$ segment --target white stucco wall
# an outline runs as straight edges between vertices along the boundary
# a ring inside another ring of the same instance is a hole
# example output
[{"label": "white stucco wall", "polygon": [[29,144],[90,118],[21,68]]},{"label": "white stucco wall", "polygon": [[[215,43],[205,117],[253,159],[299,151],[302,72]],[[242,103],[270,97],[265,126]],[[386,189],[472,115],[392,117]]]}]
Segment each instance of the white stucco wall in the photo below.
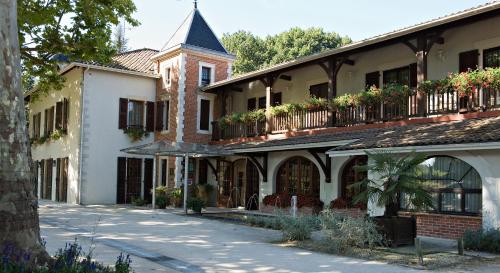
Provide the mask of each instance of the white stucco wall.
[{"label": "white stucco wall", "polygon": [[[500,28],[491,26],[500,26],[500,16],[472,24],[459,27],[443,32],[444,44],[434,44],[428,55],[428,79],[437,79],[446,77],[449,72],[457,72],[459,67],[459,53],[475,49],[479,49],[480,54],[485,49],[500,46]],[[415,54],[405,44],[399,43],[392,45],[352,55],[348,58],[356,62],[353,66],[344,64],[340,70],[337,79],[337,94],[356,93],[363,89],[365,85],[365,74],[379,70],[382,83],[382,71],[409,65],[416,62]],[[309,97],[309,85],[327,82],[327,75],[317,64],[283,73],[292,77],[292,81],[277,80],[273,88],[273,92],[282,92],[282,103],[297,102],[302,102]],[[259,80],[248,83],[242,84],[243,92],[231,92],[233,106],[228,108],[236,112],[245,112],[247,108],[247,98],[265,97],[265,87]],[[479,55],[479,65],[481,66],[483,56]]]},{"label": "white stucco wall", "polygon": [[[80,103],[82,76],[82,69],[76,68],[66,73],[64,76],[66,80],[64,87],[60,90],[56,91],[50,91],[46,96],[42,95],[39,99],[29,103],[29,116],[30,126],[29,131],[30,137],[32,137],[33,115],[41,112],[40,135],[44,135],[44,130],[45,109],[55,106],[58,101],[63,101],[64,98],[69,99],[69,111],[67,135],[57,140],[50,140],[43,144],[32,145],[32,156],[33,160],[38,161],[45,159],[52,159],[68,157],[68,184],[67,201],[75,204],[78,200],[79,161],[80,133]],[[52,199],[55,200],[56,184],[55,186],[56,168],[56,163],[53,167],[52,192]],[[41,189],[40,178],[38,188]]]},{"label": "white stucco wall", "polygon": [[118,128],[119,114],[119,98],[125,98],[143,101],[155,101],[156,85],[156,79],[90,69],[85,72],[84,99],[84,122],[82,176],[82,204],[112,204],[116,202],[117,177],[117,160],[118,156],[141,158],[141,156],[132,156],[123,153],[119,150],[129,147],[153,142],[153,133],[139,141],[134,142]]}]

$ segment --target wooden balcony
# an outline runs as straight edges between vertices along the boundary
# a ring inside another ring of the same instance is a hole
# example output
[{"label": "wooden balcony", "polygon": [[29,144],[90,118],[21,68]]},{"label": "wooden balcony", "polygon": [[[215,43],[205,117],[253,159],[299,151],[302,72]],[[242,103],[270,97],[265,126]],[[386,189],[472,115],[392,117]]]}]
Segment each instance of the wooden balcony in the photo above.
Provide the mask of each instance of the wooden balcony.
[{"label": "wooden balcony", "polygon": [[[384,101],[375,105],[352,105],[334,110],[326,108],[300,110],[268,116],[265,120],[250,122],[237,122],[222,126],[216,121],[212,122],[213,129],[212,140],[216,141],[236,138],[262,136],[262,135],[283,133],[289,131],[306,130],[322,128],[355,126],[416,118],[483,111],[496,110],[500,109],[500,90],[483,89],[471,95],[460,97],[458,92],[425,94],[420,100],[424,105],[419,111],[417,95],[412,95],[397,101]],[[271,125],[266,133],[266,122]]]}]

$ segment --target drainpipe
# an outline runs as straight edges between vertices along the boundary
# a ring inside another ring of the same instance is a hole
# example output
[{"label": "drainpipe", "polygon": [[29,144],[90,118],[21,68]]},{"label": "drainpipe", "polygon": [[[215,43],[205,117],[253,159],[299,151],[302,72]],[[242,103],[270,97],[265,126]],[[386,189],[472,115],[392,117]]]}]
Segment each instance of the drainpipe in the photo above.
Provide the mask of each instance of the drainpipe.
[{"label": "drainpipe", "polygon": [[80,99],[80,137],[79,152],[78,167],[79,165],[78,172],[78,197],[77,204],[81,205],[81,199],[82,193],[81,195],[82,183],[82,171],[83,149],[83,142],[84,136],[83,138],[84,130],[84,101],[85,73],[89,71],[90,67],[86,67],[82,72],[81,92]]}]

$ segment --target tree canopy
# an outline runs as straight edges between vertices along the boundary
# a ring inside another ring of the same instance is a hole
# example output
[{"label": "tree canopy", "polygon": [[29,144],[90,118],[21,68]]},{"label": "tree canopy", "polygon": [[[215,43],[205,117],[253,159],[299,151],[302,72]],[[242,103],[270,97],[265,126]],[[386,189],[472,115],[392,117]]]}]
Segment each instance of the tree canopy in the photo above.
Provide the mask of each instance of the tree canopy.
[{"label": "tree canopy", "polygon": [[136,8],[132,0],[18,0],[18,15],[19,37],[21,50],[22,76],[24,89],[28,90],[36,86],[37,93],[43,93],[52,88],[61,89],[64,79],[58,75],[57,64],[61,59],[61,55],[68,60],[108,62],[116,51],[112,38],[114,25],[119,24],[119,19],[124,19],[129,25],[136,26],[140,23],[131,17]]},{"label": "tree canopy", "polygon": [[249,32],[240,30],[234,33],[224,33],[222,39],[222,43],[229,52],[236,55],[236,59],[233,68],[233,73],[238,74],[245,73],[295,59],[301,57],[321,52],[325,50],[332,49],[350,43],[351,39],[346,36],[341,36],[334,32],[327,32],[320,28],[313,28],[303,29],[296,27],[287,31],[274,35],[262,38]]}]

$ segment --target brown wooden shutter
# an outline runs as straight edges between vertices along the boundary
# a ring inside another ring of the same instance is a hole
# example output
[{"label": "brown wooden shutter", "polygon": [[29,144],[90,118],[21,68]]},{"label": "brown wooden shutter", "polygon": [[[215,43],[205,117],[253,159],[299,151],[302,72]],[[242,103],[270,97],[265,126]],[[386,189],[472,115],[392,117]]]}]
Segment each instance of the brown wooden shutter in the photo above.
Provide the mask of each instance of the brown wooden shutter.
[{"label": "brown wooden shutter", "polygon": [[35,127],[34,137],[38,138],[40,137],[41,121],[41,112],[39,112],[39,113],[35,115],[34,127]]},{"label": "brown wooden shutter", "polygon": [[60,202],[62,198],[62,181],[61,177],[62,173],[62,163],[61,158],[57,158],[56,161],[56,201]]},{"label": "brown wooden shutter", "polygon": [[272,96],[272,101],[271,105],[273,106],[277,106],[282,104],[282,93],[280,92],[276,93],[273,93]]},{"label": "brown wooden shutter", "polygon": [[45,198],[44,197],[45,188],[44,190],[45,181],[45,161],[46,160],[42,159],[39,164],[40,164],[40,188],[40,196],[37,197],[41,198]]},{"label": "brown wooden shutter", "polygon": [[49,126],[50,130],[49,130],[51,134],[54,130],[54,118],[55,106],[52,106],[49,111],[50,111],[49,120]]},{"label": "brown wooden shutter", "polygon": [[155,128],[155,111],[154,107],[155,103],[150,101],[146,102],[146,131],[151,132],[153,132]]},{"label": "brown wooden shutter", "polygon": [[376,86],[378,89],[380,86],[380,75],[379,71],[375,71],[375,72],[366,73],[365,78],[365,86],[368,88],[372,86]]},{"label": "brown wooden shutter", "polygon": [[52,189],[52,185],[53,165],[53,160],[51,159],[49,159],[45,161],[46,169],[45,190],[45,194],[44,198],[49,200],[53,199],[51,197],[53,196],[51,195]]},{"label": "brown wooden shutter", "polygon": [[472,51],[463,52],[459,54],[459,72],[466,72],[470,69],[475,70],[478,66],[478,57],[479,53],[478,50],[470,50]]},{"label": "brown wooden shutter", "polygon": [[127,161],[125,157],[118,157],[117,164],[118,162],[117,169],[117,192],[116,203],[119,204],[124,204],[125,202],[126,190],[125,184],[126,186],[126,163]]},{"label": "brown wooden shutter", "polygon": [[120,98],[119,103],[119,129],[126,129],[127,127],[127,121],[128,103],[128,99],[122,98]]},{"label": "brown wooden shutter", "polygon": [[256,98],[251,98],[247,100],[247,110],[250,111],[256,110],[257,105]]},{"label": "brown wooden shutter", "polygon": [[63,123],[62,129],[67,130],[68,128],[69,110],[69,99],[67,99],[65,98],[63,102],[63,119],[62,123]]},{"label": "brown wooden shutter", "polygon": [[56,107],[55,122],[55,128],[58,129],[62,129],[63,127],[63,103],[64,102],[60,101],[56,103]]},{"label": "brown wooden shutter", "polygon": [[144,194],[143,192],[144,200],[148,202],[149,204],[152,200],[152,195],[151,191],[153,187],[153,159],[152,159],[146,158],[148,159],[144,159]]},{"label": "brown wooden shutter", "polygon": [[208,100],[201,99],[200,102],[200,120],[199,129],[202,130],[209,130],[209,126],[210,126],[209,122],[210,112],[210,101]]},{"label": "brown wooden shutter", "polygon": [[161,162],[161,178],[160,185],[165,186],[167,185],[167,161],[166,159],[162,159]]},{"label": "brown wooden shutter", "polygon": [[48,136],[48,124],[49,116],[48,118],[49,113],[49,109],[45,109],[44,114],[44,136]]},{"label": "brown wooden shutter", "polygon": [[162,131],[163,129],[163,114],[164,102],[160,101],[158,102],[156,102],[156,131]]},{"label": "brown wooden shutter", "polygon": [[409,80],[410,78],[409,87],[417,87],[417,64],[415,63],[413,63],[409,65],[409,71],[410,75]]},{"label": "brown wooden shutter", "polygon": [[126,170],[127,175],[126,182],[126,197],[125,202],[130,203],[133,198],[139,198],[141,195],[142,171],[142,159],[138,158],[127,158],[127,166]]}]

